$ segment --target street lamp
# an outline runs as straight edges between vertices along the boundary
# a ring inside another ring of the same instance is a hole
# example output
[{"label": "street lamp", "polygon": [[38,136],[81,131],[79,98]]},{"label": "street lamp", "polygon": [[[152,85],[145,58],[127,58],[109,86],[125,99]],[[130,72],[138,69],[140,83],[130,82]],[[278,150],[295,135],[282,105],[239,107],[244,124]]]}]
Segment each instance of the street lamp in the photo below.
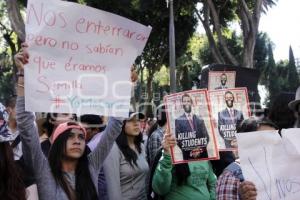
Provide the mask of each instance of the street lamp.
[{"label": "street lamp", "polygon": [[169,21],[169,56],[170,74],[170,91],[171,93],[175,93],[176,91],[176,65],[175,46],[175,32],[174,23],[173,4],[173,0],[166,0],[167,6],[170,10]]}]

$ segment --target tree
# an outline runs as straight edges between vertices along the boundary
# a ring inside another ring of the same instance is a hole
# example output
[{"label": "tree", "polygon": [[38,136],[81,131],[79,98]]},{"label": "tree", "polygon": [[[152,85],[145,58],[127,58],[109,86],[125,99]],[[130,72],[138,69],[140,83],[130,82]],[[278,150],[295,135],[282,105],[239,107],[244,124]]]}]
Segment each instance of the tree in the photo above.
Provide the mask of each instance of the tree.
[{"label": "tree", "polygon": [[270,44],[269,43],[268,52],[268,59],[267,68],[266,68],[268,71],[269,72],[267,77],[268,85],[267,85],[269,93],[269,105],[273,104],[272,103],[272,101],[275,97],[280,91],[280,87],[277,83],[279,76],[278,78],[278,73],[276,69],[277,69],[273,55],[272,45]]},{"label": "tree", "polygon": [[299,75],[298,75],[295,63],[295,60],[292,48],[290,45],[289,50],[289,58],[288,69],[287,80],[289,80],[288,83],[288,88],[291,92],[295,92],[297,89],[299,85]]},{"label": "tree", "polygon": [[[215,0],[217,1],[209,0],[199,0],[202,6],[199,10],[195,8],[195,11],[205,30],[208,38],[209,46],[215,63],[225,63],[227,64],[238,65],[249,68],[254,68],[254,59],[253,59],[256,40],[261,13],[266,13],[269,7],[275,5],[275,0],[251,0],[247,1],[243,0],[227,1]],[[228,22],[232,22],[235,18],[239,20],[243,38],[242,47],[242,58],[240,62],[238,60],[236,56],[228,47],[228,45],[224,36],[224,29],[228,27]],[[222,55],[221,50],[225,53]],[[216,38],[213,36],[216,35]]]},{"label": "tree", "polygon": [[[1,93],[0,97],[1,99],[5,99],[15,94],[15,89],[14,85],[16,82],[16,75],[17,69],[14,63],[13,57],[16,53],[19,48],[20,44],[14,31],[12,30],[10,21],[7,18],[9,6],[4,2],[2,1],[0,4],[0,37],[2,40],[0,43],[1,44],[0,53],[0,89]],[[14,2],[8,2],[11,4]]]},{"label": "tree", "polygon": [[265,85],[267,85],[267,78],[269,71],[265,68],[267,68],[268,59],[269,45],[271,45],[270,48],[271,48],[273,44],[272,43],[267,33],[260,32],[257,37],[256,42],[256,44],[254,52],[254,68],[260,71],[260,84]]}]

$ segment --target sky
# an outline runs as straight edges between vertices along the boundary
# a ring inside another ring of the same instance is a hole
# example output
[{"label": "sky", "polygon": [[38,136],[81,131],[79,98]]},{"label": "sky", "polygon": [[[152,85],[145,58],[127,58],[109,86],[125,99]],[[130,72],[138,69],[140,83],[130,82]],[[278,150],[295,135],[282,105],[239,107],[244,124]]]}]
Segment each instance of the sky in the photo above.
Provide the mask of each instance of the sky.
[{"label": "sky", "polygon": [[[276,5],[269,9],[266,14],[262,14],[259,27],[259,31],[267,32],[271,40],[274,44],[273,54],[276,61],[288,59],[289,50],[289,46],[292,46],[295,58],[300,58],[300,0],[278,0]],[[197,31],[203,33],[205,32],[203,28],[200,22]],[[238,25],[232,26],[238,28],[236,32],[240,32],[240,29]]]},{"label": "sky", "polygon": [[267,13],[266,15],[262,14],[259,29],[261,31],[267,32],[272,41],[275,45],[275,48],[273,49],[274,57],[276,61],[283,59],[288,59],[289,48],[290,44],[292,46],[295,58],[300,58],[300,22],[299,24],[300,16],[300,0],[278,0],[277,5],[272,7]]}]

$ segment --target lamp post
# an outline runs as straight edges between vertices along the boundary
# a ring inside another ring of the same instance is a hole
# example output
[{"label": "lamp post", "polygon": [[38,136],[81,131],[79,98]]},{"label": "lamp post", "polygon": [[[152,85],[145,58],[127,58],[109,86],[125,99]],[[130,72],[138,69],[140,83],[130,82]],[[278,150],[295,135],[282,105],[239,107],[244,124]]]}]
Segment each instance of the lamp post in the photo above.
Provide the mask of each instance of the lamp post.
[{"label": "lamp post", "polygon": [[173,4],[173,0],[166,0],[167,6],[170,10],[169,14],[169,56],[170,74],[170,91],[171,93],[175,93],[176,91],[176,65],[175,46],[175,32],[174,23]]}]

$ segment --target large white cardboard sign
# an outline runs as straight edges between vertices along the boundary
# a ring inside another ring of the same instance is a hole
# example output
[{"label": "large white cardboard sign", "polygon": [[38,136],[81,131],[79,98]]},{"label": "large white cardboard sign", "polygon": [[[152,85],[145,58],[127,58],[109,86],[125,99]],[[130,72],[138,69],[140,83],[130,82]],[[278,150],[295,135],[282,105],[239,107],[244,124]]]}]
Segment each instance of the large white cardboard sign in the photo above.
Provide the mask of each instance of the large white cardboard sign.
[{"label": "large white cardboard sign", "polygon": [[242,170],[245,179],[254,182],[258,191],[258,195],[257,199],[262,200],[278,200],[282,199],[287,200],[300,200],[300,129],[284,129],[282,132],[282,139],[277,131],[265,131],[242,133],[237,134],[238,148]]},{"label": "large white cardboard sign", "polygon": [[26,42],[28,43],[30,56],[29,64],[25,68],[25,88],[26,110],[40,112],[72,113],[91,114],[99,114],[109,116],[116,116],[127,117],[130,104],[131,87],[130,76],[130,68],[137,56],[141,54],[144,47],[150,34],[151,28],[114,14],[78,4],[62,1],[34,0],[29,0],[27,5],[26,24]]}]

